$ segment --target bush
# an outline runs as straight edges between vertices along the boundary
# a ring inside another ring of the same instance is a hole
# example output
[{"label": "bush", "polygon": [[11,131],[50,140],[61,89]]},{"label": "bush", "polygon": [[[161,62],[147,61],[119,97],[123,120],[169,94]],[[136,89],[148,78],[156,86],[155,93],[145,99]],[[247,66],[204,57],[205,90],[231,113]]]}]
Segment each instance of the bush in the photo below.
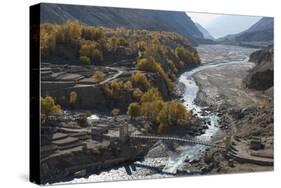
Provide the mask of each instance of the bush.
[{"label": "bush", "polygon": [[80,63],[85,65],[89,65],[91,62],[90,58],[89,58],[86,56],[81,56],[80,59]]},{"label": "bush", "polygon": [[137,103],[131,103],[128,108],[128,112],[126,113],[132,118],[136,118],[134,117],[140,116],[141,112],[140,105]]},{"label": "bush", "polygon": [[116,108],[115,107],[112,111],[112,115],[115,117],[120,113],[120,109]]},{"label": "bush", "polygon": [[56,105],[55,102],[54,98],[51,97],[51,96],[47,96],[44,98],[45,97],[41,97],[41,112],[46,115],[48,116],[50,114],[55,113],[59,113],[63,110],[61,110],[61,106],[60,105]]},{"label": "bush", "polygon": [[94,75],[93,76],[93,77],[96,82],[100,82],[104,80],[105,78],[105,74],[101,71],[96,71]]}]

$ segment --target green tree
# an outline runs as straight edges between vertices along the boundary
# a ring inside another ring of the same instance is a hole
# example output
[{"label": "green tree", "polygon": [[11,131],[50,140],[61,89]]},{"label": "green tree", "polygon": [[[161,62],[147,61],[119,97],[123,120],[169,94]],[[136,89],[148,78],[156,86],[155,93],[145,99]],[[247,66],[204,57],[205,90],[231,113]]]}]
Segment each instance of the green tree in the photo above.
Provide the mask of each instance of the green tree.
[{"label": "green tree", "polygon": [[81,56],[80,59],[80,63],[84,65],[89,65],[91,62],[90,58],[89,58],[86,56]]},{"label": "green tree", "polygon": [[135,102],[136,103],[132,103],[129,105],[127,113],[132,119],[138,116],[140,116],[141,112],[140,106],[139,104]]}]

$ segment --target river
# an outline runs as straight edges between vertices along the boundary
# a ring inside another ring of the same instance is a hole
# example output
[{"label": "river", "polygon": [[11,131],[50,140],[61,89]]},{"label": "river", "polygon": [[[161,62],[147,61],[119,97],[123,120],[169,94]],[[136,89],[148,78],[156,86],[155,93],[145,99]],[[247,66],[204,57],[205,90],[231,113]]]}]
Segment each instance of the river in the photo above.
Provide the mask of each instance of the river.
[{"label": "river", "polygon": [[[198,72],[215,67],[228,64],[242,64],[248,62],[248,57],[255,49],[234,46],[214,45],[202,45],[197,47],[198,53],[201,60],[201,66],[197,67],[184,73],[179,77],[179,81],[185,85],[185,89],[183,97],[183,102],[187,109],[190,110],[200,118],[209,122],[208,127],[203,135],[197,136],[198,139],[210,141],[215,134],[219,131],[219,118],[216,113],[207,111],[206,110],[203,116],[202,110],[209,107],[199,106],[194,103],[199,89],[193,77]],[[187,144],[189,145],[180,146],[175,153],[169,153],[169,157],[155,158],[145,158],[145,160],[140,162],[135,162],[135,165],[160,166],[164,167],[162,171],[157,173],[147,168],[136,167],[131,169],[128,175],[128,167],[123,167],[100,173],[99,175],[95,174],[92,175],[87,178],[78,178],[66,183],[83,183],[90,182],[113,181],[157,178],[168,177],[172,177],[176,174],[178,170],[185,171],[188,175],[189,170],[185,168],[185,163],[200,159],[208,147],[203,145],[195,145]]]}]

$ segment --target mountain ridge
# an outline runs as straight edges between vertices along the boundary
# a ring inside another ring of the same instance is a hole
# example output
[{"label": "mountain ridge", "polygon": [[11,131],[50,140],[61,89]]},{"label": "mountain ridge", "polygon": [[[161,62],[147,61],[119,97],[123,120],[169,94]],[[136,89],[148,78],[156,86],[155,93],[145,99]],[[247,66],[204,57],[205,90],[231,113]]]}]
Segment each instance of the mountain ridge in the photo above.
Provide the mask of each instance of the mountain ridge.
[{"label": "mountain ridge", "polygon": [[185,12],[173,11],[156,10],[140,9],[118,8],[109,7],[91,6],[61,4],[60,4],[41,3],[41,12],[40,19],[41,23],[56,23],[60,24],[68,20],[77,20],[86,25],[92,25],[108,27],[113,28],[120,27],[124,27],[130,29],[142,29],[154,31],[161,31],[176,32],[182,35],[190,40],[193,44],[204,43],[210,43],[211,41],[204,39],[203,35],[196,26],[195,24]]},{"label": "mountain ridge", "polygon": [[273,38],[274,22],[273,18],[269,17],[263,17],[261,19],[246,30],[236,34],[228,35],[224,37],[217,39],[218,42],[235,42],[246,45],[259,46],[263,46],[263,47],[272,45],[273,43]]},{"label": "mountain ridge", "polygon": [[206,29],[201,25],[199,23],[195,22],[195,24],[196,26],[203,35],[204,38],[212,40],[215,40],[215,38],[209,33],[207,29]]}]

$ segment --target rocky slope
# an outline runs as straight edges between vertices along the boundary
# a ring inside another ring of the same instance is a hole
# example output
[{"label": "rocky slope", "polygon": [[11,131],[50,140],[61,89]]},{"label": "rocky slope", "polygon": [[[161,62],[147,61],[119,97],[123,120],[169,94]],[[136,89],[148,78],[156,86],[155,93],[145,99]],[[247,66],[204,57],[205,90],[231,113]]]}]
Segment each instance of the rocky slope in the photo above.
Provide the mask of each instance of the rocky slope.
[{"label": "rocky slope", "polygon": [[54,4],[50,4],[43,3],[41,6],[41,23],[62,23],[68,20],[77,20],[84,24],[89,25],[103,26],[112,28],[123,27],[131,29],[143,29],[155,31],[163,31],[176,32],[190,39],[193,43],[210,42],[204,38],[201,32],[197,28],[189,16],[187,16],[185,12],[167,11],[153,10],[131,9],[120,8],[89,6],[72,5]]},{"label": "rocky slope", "polygon": [[196,26],[203,35],[203,37],[207,39],[214,40],[215,38],[202,26],[198,23],[195,23]]},{"label": "rocky slope", "polygon": [[255,62],[256,66],[251,70],[245,80],[246,86],[251,89],[261,90],[265,90],[270,88],[273,87],[273,74],[274,70],[273,63],[273,49],[271,48],[267,48],[269,49],[265,49],[257,51],[251,54],[249,62],[250,61]]}]

